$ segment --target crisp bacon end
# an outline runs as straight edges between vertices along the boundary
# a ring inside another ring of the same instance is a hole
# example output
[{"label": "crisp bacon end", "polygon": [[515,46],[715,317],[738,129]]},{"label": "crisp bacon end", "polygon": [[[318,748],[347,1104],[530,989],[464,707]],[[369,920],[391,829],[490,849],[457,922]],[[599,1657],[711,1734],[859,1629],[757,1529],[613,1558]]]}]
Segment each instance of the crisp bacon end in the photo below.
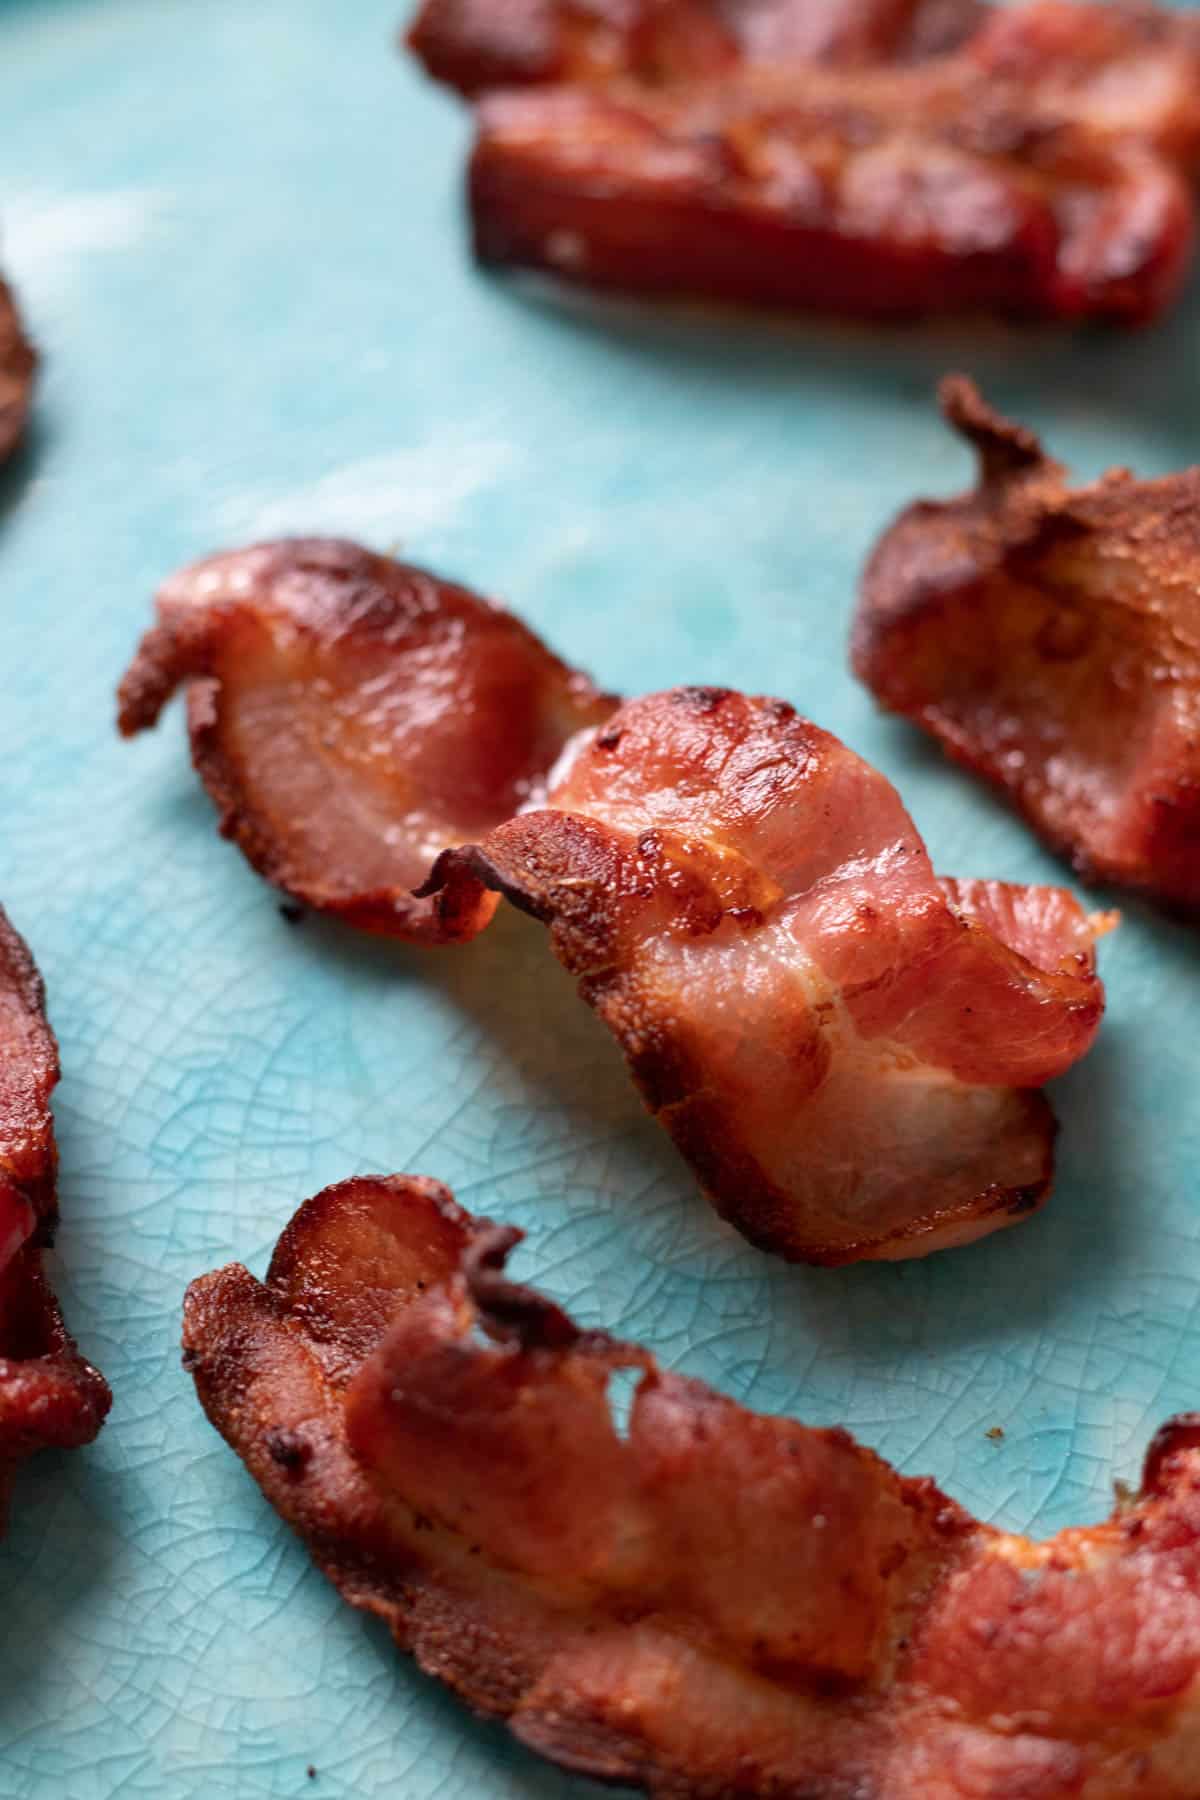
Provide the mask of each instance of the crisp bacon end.
[{"label": "crisp bacon end", "polygon": [[755,1243],[788,1257],[822,1263],[912,1256],[972,1240],[1029,1214],[1050,1192],[1054,1119],[1038,1088],[1088,1049],[1104,1011],[1092,942],[1110,920],[1087,919],[1065,891],[985,882],[938,882],[917,831],[885,777],[784,703],[721,690],[678,689],[629,703],[570,750],[551,785],[549,809],[525,814],[438,860],[429,888],[475,878],[551,926],[554,950],[621,1045],[646,1104],[670,1133],[719,1211]]},{"label": "crisp bacon end", "polygon": [[449,582],[343,541],[299,538],[220,555],[182,571],[159,591],[157,623],[144,639],[119,691],[119,727],[127,737],[153,724],[175,688],[186,685],[193,760],[221,815],[221,827],[261,874],[302,902],[364,929],[426,943],[464,942],[488,924],[497,902],[476,882],[463,879],[439,909],[412,896],[441,849],[491,828],[538,795],[563,745],[574,732],[605,717],[615,704],[555,657],[510,613]]},{"label": "crisp bacon end", "polygon": [[42,1253],[35,1243],[27,1243],[0,1271],[0,1525],[2,1529],[17,1465],[39,1450],[77,1448],[94,1440],[111,1406],[111,1394],[101,1374],[79,1354],[64,1324],[61,1311],[42,1267]]},{"label": "crisp bacon end", "polygon": [[26,336],[12,290],[0,279],[0,462],[13,453],[24,435],[28,419],[37,364],[36,352]]},{"label": "crisp bacon end", "polygon": [[739,0],[734,6],[716,0],[546,0],[425,0],[405,39],[431,76],[471,98],[493,89],[564,83],[600,85],[625,76],[656,87],[726,74],[746,66],[818,61],[851,67],[881,59],[907,60],[947,50],[965,39],[984,16],[980,0]]},{"label": "crisp bacon end", "polygon": [[49,1099],[59,1075],[57,1047],[46,1017],[43,986],[26,946],[0,909],[0,1527],[16,1465],[41,1447],[74,1447],[92,1440],[107,1413],[111,1396],[101,1376],[77,1352],[43,1272],[41,1246],[52,1236],[57,1214],[55,1189],[56,1155]]},{"label": "crisp bacon end", "polygon": [[[1177,1419],[1154,1440],[1141,1494],[1106,1522],[1037,1544],[979,1525],[928,1481],[903,1478],[846,1434],[754,1414],[703,1385],[663,1371],[646,1351],[576,1327],[549,1301],[504,1279],[503,1259],[520,1236],[463,1213],[439,1183],[396,1177],[347,1181],[304,1205],[286,1232],[264,1285],[236,1265],[192,1283],[185,1305],[184,1353],[206,1413],[347,1601],[386,1620],[399,1645],[479,1712],[504,1718],[519,1740],[568,1768],[665,1796],[757,1800],[789,1794],[910,1800],[1110,1800],[1195,1800],[1200,1735],[1200,1418]],[[621,1370],[638,1379],[626,1422],[615,1423],[608,1383]]]},{"label": "crisp bacon end", "polygon": [[1186,910],[1200,905],[1200,626],[1194,598],[1200,577],[1200,469],[1145,482],[1116,470],[1090,486],[1072,490],[1062,467],[1045,456],[1035,438],[989,411],[972,384],[960,377],[942,385],[943,411],[980,454],[977,488],[951,501],[914,503],[885,533],[866,568],[853,640],[853,668],[884,706],[921,724],[955,758],[1002,788],[1034,826],[1086,876],[1140,888]]}]

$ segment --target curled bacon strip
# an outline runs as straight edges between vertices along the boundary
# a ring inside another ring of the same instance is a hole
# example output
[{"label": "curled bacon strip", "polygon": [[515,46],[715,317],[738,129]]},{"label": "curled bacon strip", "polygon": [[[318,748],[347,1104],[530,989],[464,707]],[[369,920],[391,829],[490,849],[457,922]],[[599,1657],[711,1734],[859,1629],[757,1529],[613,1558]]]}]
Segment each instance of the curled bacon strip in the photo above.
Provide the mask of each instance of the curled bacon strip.
[{"label": "curled bacon strip", "polygon": [[1104,1008],[1092,942],[1109,921],[1085,916],[1063,890],[936,880],[917,832],[886,779],[782,703],[686,689],[628,704],[601,730],[615,703],[565,667],[513,618],[458,589],[349,545],[299,541],[214,558],[166,584],[158,618],[121,687],[123,730],[152,723],[175,684],[187,680],[194,758],[233,835],[256,867],[294,895],[363,925],[433,945],[466,940],[488,923],[500,893],[553,925],[552,944],[625,1051],[638,1086],[721,1212],[756,1243],[789,1257],[827,1263],[918,1255],[971,1240],[1026,1216],[1050,1194],[1055,1120],[1039,1088],[1088,1049]]},{"label": "curled bacon strip", "polygon": [[27,423],[37,362],[36,352],[26,336],[12,291],[4,281],[0,279],[0,461],[6,459],[15,449],[23,436]]},{"label": "curled bacon strip", "polygon": [[449,582],[342,541],[300,538],[216,556],[172,577],[157,596],[158,623],[145,637],[120,689],[120,730],[127,736],[153,725],[175,688],[186,683],[193,760],[221,815],[221,826],[261,874],[299,900],[366,929],[428,943],[465,941],[488,924],[497,902],[476,883],[463,882],[447,906],[412,898],[441,849],[484,832],[537,796],[565,741],[578,730],[604,718],[615,703],[561,662],[512,614]]},{"label": "curled bacon strip", "polygon": [[866,571],[853,643],[854,669],[884,705],[924,726],[952,756],[1003,788],[1030,821],[1084,873],[1144,889],[1185,908],[1200,905],[1200,623],[1194,598],[1200,575],[1200,470],[1144,482],[1118,470],[1083,489],[1070,489],[1063,467],[1046,457],[1034,436],[991,413],[970,383],[958,377],[942,385],[942,405],[948,419],[978,450],[981,471],[976,489],[948,502],[918,502],[901,515],[878,543]]},{"label": "curled bacon strip", "polygon": [[1200,158],[1200,28],[1161,9],[1043,0],[1005,9],[755,0],[729,7],[707,0],[593,6],[559,0],[524,0],[494,11],[478,0],[428,0],[410,40],[434,73],[483,100],[468,181],[476,251],[484,264],[525,266],[597,288],[701,296],[873,316],[987,309],[1018,316],[1149,321],[1170,304],[1183,280],[1195,232],[1188,181]]},{"label": "curled bacon strip", "polygon": [[680,689],[628,703],[569,752],[551,785],[549,809],[525,813],[439,860],[429,887],[478,879],[551,926],[554,950],[621,1044],[643,1097],[690,1162],[718,1210],[756,1243],[786,1256],[824,1263],[911,1256],[971,1240],[1025,1216],[1050,1192],[1054,1120],[1039,1088],[1088,1049],[1104,1009],[1092,945],[1109,921],[1085,916],[1064,890],[936,880],[921,838],[887,779],[784,703],[718,690]]},{"label": "curled bacon strip", "polygon": [[[520,1235],[469,1216],[437,1182],[396,1177],[347,1181],[306,1203],[283,1235],[264,1285],[237,1264],[192,1283],[185,1306],[184,1354],[206,1413],[347,1601],[387,1622],[399,1645],[479,1712],[504,1718],[520,1741],[570,1769],[666,1796],[930,1800],[1195,1800],[1200,1730],[1200,1414],[1172,1421],[1151,1445],[1140,1495],[1104,1523],[1036,1544],[980,1525],[928,1481],[903,1478],[846,1434],[752,1413],[700,1383],[665,1372],[644,1349],[578,1330],[555,1304],[504,1279],[503,1262]],[[622,1369],[639,1377],[626,1424],[615,1424],[607,1384]]]},{"label": "curled bacon strip", "polygon": [[0,1526],[16,1465],[41,1447],[77,1447],[93,1439],[109,1408],[110,1394],[100,1374],[79,1356],[42,1269],[40,1246],[51,1239],[57,1215],[55,1184],[57,1160],[49,1098],[59,1076],[57,1047],[45,1014],[43,986],[25,944],[0,909]]},{"label": "curled bacon strip", "polygon": [[433,77],[472,98],[495,88],[556,84],[603,84],[624,76],[653,85],[667,85],[730,72],[748,65],[820,61],[849,67],[878,60],[905,60],[948,49],[966,37],[984,14],[980,0],[708,0],[425,0],[407,34],[407,43]]}]

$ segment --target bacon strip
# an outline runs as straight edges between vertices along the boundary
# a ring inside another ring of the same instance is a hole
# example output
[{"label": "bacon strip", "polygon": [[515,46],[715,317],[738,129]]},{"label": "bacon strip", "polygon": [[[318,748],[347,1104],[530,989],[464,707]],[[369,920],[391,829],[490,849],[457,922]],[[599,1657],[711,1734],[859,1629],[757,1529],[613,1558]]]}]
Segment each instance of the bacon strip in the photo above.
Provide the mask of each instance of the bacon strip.
[{"label": "bacon strip", "polygon": [[25,432],[31,403],[37,356],[25,333],[12,289],[0,278],[0,463],[14,452]]},{"label": "bacon strip", "polygon": [[915,503],[885,532],[866,569],[853,643],[853,668],[884,706],[921,724],[955,758],[1003,788],[1033,825],[1086,875],[1126,884],[1190,909],[1200,903],[1200,623],[1195,598],[1200,572],[1200,469],[1146,482],[1117,470],[1083,489],[1070,489],[1063,467],[1046,457],[1035,437],[990,412],[970,382],[959,377],[942,384],[942,410],[980,455],[979,485],[954,501]]},{"label": "bacon strip", "polygon": [[1058,129],[1037,116],[1028,99],[971,70],[842,75],[815,69],[798,78],[704,84],[663,92],[564,88],[495,94],[482,103],[468,180],[475,249],[483,264],[532,268],[596,288],[821,310],[870,317],[990,310],[1012,316],[1147,322],[1172,303],[1186,271],[1193,239],[1192,197],[1176,169],[1137,143],[1110,145],[1083,131]]},{"label": "bacon strip", "polygon": [[109,1408],[110,1394],[100,1374],[79,1356],[42,1269],[41,1246],[51,1240],[57,1217],[55,1182],[57,1160],[49,1098],[59,1076],[57,1047],[45,1014],[43,987],[27,947],[0,909],[0,1528],[16,1465],[41,1447],[75,1447],[94,1438]]},{"label": "bacon strip", "polygon": [[969,1241],[1034,1211],[1051,1191],[1055,1121],[1039,1088],[1087,1050],[1104,1009],[1092,942],[1109,920],[1087,919],[1063,890],[936,880],[917,832],[885,779],[782,703],[687,689],[629,704],[601,731],[615,703],[550,655],[515,619],[458,589],[347,544],[303,540],[228,554],[183,572],[161,591],[158,616],[121,688],[122,730],[150,725],[176,684],[187,681],[194,759],[232,834],[257,869],[298,897],[364,926],[432,945],[466,940],[490,921],[500,892],[553,925],[553,946],[622,1045],[646,1103],[667,1128],[719,1210],[756,1243],[789,1257],[825,1263],[910,1256]]},{"label": "bacon strip", "polygon": [[819,61],[849,68],[879,60],[908,60],[948,49],[964,40],[985,14],[981,0],[424,0],[405,40],[432,76],[471,98],[496,88],[556,84],[605,84],[623,76],[653,85],[668,85],[730,72],[746,66]]},{"label": "bacon strip", "polygon": [[973,1239],[1024,1217],[1049,1195],[1054,1121],[1038,1087],[1076,1061],[1090,1045],[1104,1009],[1092,941],[1111,921],[1085,917],[1064,890],[936,880],[918,832],[886,778],[785,704],[720,690],[680,689],[625,704],[605,726],[579,740],[552,781],[549,809],[523,814],[438,861],[429,890],[477,879],[551,926],[554,950],[621,1045],[646,1104],[670,1133],[719,1211],[761,1247],[821,1264],[917,1255]]},{"label": "bacon strip", "polygon": [[1047,0],[1005,8],[899,0],[628,0],[426,0],[409,40],[433,74],[482,101],[468,180],[475,248],[484,265],[530,267],[589,287],[823,310],[868,317],[988,310],[1015,316],[1148,322],[1174,300],[1194,241],[1194,206],[1185,177],[1200,169],[1200,25],[1162,7]]},{"label": "bacon strip", "polygon": [[[754,1414],[699,1383],[663,1371],[645,1350],[577,1329],[555,1304],[504,1279],[503,1262],[520,1235],[469,1216],[437,1182],[395,1177],[344,1182],[303,1205],[281,1240],[265,1285],[237,1264],[192,1283],[185,1306],[184,1353],[206,1413],[345,1599],[388,1623],[399,1645],[479,1712],[503,1718],[518,1739],[567,1768],[665,1796],[932,1800],[1195,1800],[1200,1753],[1200,1414],[1172,1421],[1151,1445],[1140,1495],[1105,1523],[1037,1544],[981,1526],[928,1481],[903,1478],[845,1434]],[[623,1369],[639,1378],[626,1424],[613,1421],[608,1384]]]},{"label": "bacon strip", "polygon": [[1041,115],[1066,119],[1102,140],[1136,140],[1180,164],[1194,176],[1200,172],[1200,22],[1193,13],[1136,0],[1027,0],[1022,4],[989,8],[966,50],[971,64],[993,81],[1035,96]]},{"label": "bacon strip", "polygon": [[262,875],[308,906],[333,913],[363,929],[428,943],[464,942],[488,924],[497,902],[476,883],[466,881],[437,909],[411,896],[441,849],[484,832],[536,797],[563,745],[574,732],[605,717],[615,703],[560,661],[510,613],[451,583],[344,541],[300,538],[220,555],[186,569],[166,583],[157,598],[158,623],[145,637],[119,691],[119,727],[126,737],[153,725],[176,687],[186,685],[193,761],[221,814],[221,827]]}]

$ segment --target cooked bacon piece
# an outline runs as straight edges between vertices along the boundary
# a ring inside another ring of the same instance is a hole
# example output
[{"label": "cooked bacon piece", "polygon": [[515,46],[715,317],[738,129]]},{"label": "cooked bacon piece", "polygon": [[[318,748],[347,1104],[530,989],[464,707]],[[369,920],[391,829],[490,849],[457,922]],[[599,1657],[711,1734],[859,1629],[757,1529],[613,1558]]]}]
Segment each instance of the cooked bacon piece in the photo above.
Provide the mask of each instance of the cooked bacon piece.
[{"label": "cooked bacon piece", "polygon": [[12,290],[0,278],[0,461],[6,459],[16,448],[24,433],[28,417],[37,362],[36,354],[25,334]]},{"label": "cooked bacon piece", "polygon": [[987,310],[1015,316],[1148,322],[1174,300],[1194,239],[1194,205],[1183,174],[1200,170],[1200,25],[1160,7],[1047,0],[998,9],[963,0],[512,0],[426,0],[409,40],[433,74],[484,102],[468,181],[476,251],[483,264],[532,268],[596,288],[824,310],[869,317]]},{"label": "cooked bacon piece", "polygon": [[43,987],[27,948],[0,909],[0,1529],[16,1464],[41,1447],[72,1447],[92,1440],[106,1415],[111,1400],[102,1376],[79,1356],[42,1270],[40,1244],[49,1241],[56,1219],[56,1152],[48,1098],[59,1077],[57,1047],[45,1014]]},{"label": "cooked bacon piece", "polygon": [[126,736],[153,725],[175,688],[186,683],[193,760],[221,815],[221,827],[262,875],[307,905],[336,914],[360,928],[424,942],[465,941],[487,925],[497,903],[476,884],[465,881],[444,909],[412,897],[440,850],[488,830],[538,795],[563,744],[576,730],[605,718],[615,704],[555,657],[510,613],[449,582],[343,541],[299,538],[220,555],[186,569],[166,583],[157,598],[158,623],[145,637],[120,687],[119,727]]},{"label": "cooked bacon piece", "polygon": [[1134,0],[1124,5],[1120,0],[1029,0],[1024,4],[991,8],[969,46],[969,58],[990,77],[1035,95],[1043,116],[1057,115],[1103,138],[1136,140],[1200,173],[1200,20],[1186,12]]},{"label": "cooked bacon piece", "polygon": [[0,1527],[2,1531],[14,1474],[19,1463],[43,1448],[76,1448],[94,1440],[112,1404],[109,1389],[101,1374],[80,1355],[63,1322],[61,1311],[44,1273],[41,1250],[31,1241],[0,1272]]},{"label": "cooked bacon piece", "polygon": [[624,76],[658,86],[727,73],[745,65],[819,61],[852,67],[878,60],[909,60],[946,50],[962,42],[985,14],[981,0],[425,0],[406,39],[432,76],[471,98],[494,88],[561,83],[605,83]]},{"label": "cooked bacon piece", "polygon": [[719,1211],[756,1243],[788,1257],[826,1263],[912,1256],[971,1240],[1023,1217],[1046,1198],[1051,1184],[1054,1119],[1038,1088],[1088,1049],[1104,1007],[1091,944],[1108,921],[1086,918],[1063,890],[936,880],[920,837],[891,785],[852,752],[782,703],[716,690],[679,689],[627,704],[563,760],[544,810],[524,814],[438,861],[430,888],[477,878],[550,925],[555,951],[622,1046],[647,1105],[669,1131]]},{"label": "cooked bacon piece", "polygon": [[[60,1075],[57,1045],[46,1017],[44,987],[27,947],[0,908],[0,1272],[6,1264],[1,1245],[8,1240],[12,1254],[32,1231],[35,1220],[53,1222],[55,1216],[57,1157],[49,1099]],[[17,1218],[26,1222],[17,1242],[13,1242]]]},{"label": "cooked bacon piece", "polygon": [[1200,903],[1200,550],[1200,470],[1144,482],[1117,470],[1083,489],[1070,489],[1063,468],[1045,456],[1036,438],[989,411],[970,382],[958,377],[942,385],[942,406],[951,424],[976,446],[981,463],[977,489],[951,501],[915,503],[886,531],[867,566],[853,642],[853,668],[884,706],[919,722],[954,757],[1005,789],[1028,819],[1085,874],[1144,889],[1185,908]]},{"label": "cooked bacon piece", "polygon": [[[386,1621],[399,1645],[479,1712],[504,1718],[520,1741],[570,1769],[666,1796],[934,1800],[1195,1800],[1200,1742],[1200,1416],[1172,1421],[1150,1448],[1141,1495],[1104,1524],[1037,1544],[979,1525],[928,1481],[903,1478],[846,1434],[752,1413],[702,1384],[664,1371],[646,1351],[576,1327],[553,1303],[504,1279],[503,1262],[520,1235],[471,1217],[435,1182],[396,1177],[347,1181],[304,1205],[284,1234],[264,1285],[237,1264],[192,1283],[185,1306],[184,1351],[206,1413],[347,1600]],[[638,1376],[626,1425],[613,1422],[608,1383],[622,1369]]]},{"label": "cooked bacon piece", "polygon": [[[792,1257],[824,1262],[916,1255],[978,1237],[1034,1210],[1050,1192],[1054,1121],[1038,1088],[1087,1049],[1104,1007],[1091,945],[1098,929],[1063,891],[938,881],[893,788],[849,751],[778,703],[689,690],[628,705],[611,728],[589,738],[615,704],[567,669],[509,615],[439,581],[345,544],[301,541],[222,556],[178,576],[160,595],[160,616],[121,687],[123,731],[151,724],[176,684],[187,680],[194,758],[233,835],[259,870],[298,897],[363,925],[431,944],[464,941],[488,923],[500,892],[555,925],[554,946],[624,1047],[639,1085],[723,1213],[756,1242]],[[563,764],[558,755],[570,737],[586,740]]]},{"label": "cooked bacon piece", "polygon": [[1180,172],[1137,142],[1114,144],[1041,118],[1029,96],[958,64],[844,75],[813,68],[798,77],[727,81],[665,91],[563,88],[494,94],[482,103],[468,181],[476,251],[482,263],[539,269],[590,287],[660,295],[697,296],[873,317],[992,311],[1012,316],[1147,322],[1171,303],[1184,276],[1193,240],[1192,198]]}]

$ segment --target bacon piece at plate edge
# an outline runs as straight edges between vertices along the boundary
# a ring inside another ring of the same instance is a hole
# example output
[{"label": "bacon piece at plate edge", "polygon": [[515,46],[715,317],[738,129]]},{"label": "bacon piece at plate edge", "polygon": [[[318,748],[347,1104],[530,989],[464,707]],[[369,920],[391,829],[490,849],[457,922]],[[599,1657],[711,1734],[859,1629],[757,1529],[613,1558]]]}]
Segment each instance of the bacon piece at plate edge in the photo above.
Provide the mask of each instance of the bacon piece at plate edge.
[{"label": "bacon piece at plate edge", "polygon": [[[1200,1415],[1171,1421],[1150,1446],[1141,1493],[1106,1521],[1038,1544],[980,1525],[927,1481],[903,1478],[845,1434],[753,1414],[701,1384],[661,1370],[648,1352],[578,1328],[549,1300],[506,1279],[502,1265],[520,1235],[466,1215],[436,1181],[357,1177],[307,1201],[284,1233],[264,1285],[237,1264],[193,1282],[185,1302],[184,1357],[208,1416],[347,1601],[384,1619],[401,1647],[479,1712],[505,1719],[521,1741],[571,1770],[679,1796],[879,1793],[883,1800],[971,1800],[986,1791],[1064,1800],[1119,1791],[1129,1800],[1191,1800],[1189,1751],[1200,1739]],[[618,1428],[608,1406],[608,1380],[620,1369],[639,1376],[629,1418]]]},{"label": "bacon piece at plate edge", "polygon": [[55,1182],[57,1161],[49,1099],[59,1077],[57,1045],[45,1014],[44,988],[27,947],[0,908],[0,1528],[2,1532],[13,1478],[19,1464],[41,1448],[75,1448],[95,1438],[112,1401],[105,1380],[78,1352],[44,1272],[42,1246],[51,1240],[57,1217]]},{"label": "bacon piece at plate edge", "polygon": [[1200,626],[1193,597],[1200,575],[1200,469],[1141,482],[1120,469],[1077,489],[1031,433],[993,413],[967,378],[951,377],[940,388],[945,417],[978,453],[977,486],[950,500],[914,502],[882,534],[865,567],[852,639],[852,668],[882,705],[921,726],[955,759],[1003,790],[1028,821],[1087,878],[1114,881],[1191,912],[1200,906]]},{"label": "bacon piece at plate edge", "polygon": [[7,459],[17,448],[23,438],[28,421],[38,360],[36,353],[26,334],[12,289],[0,278],[0,463]]}]

